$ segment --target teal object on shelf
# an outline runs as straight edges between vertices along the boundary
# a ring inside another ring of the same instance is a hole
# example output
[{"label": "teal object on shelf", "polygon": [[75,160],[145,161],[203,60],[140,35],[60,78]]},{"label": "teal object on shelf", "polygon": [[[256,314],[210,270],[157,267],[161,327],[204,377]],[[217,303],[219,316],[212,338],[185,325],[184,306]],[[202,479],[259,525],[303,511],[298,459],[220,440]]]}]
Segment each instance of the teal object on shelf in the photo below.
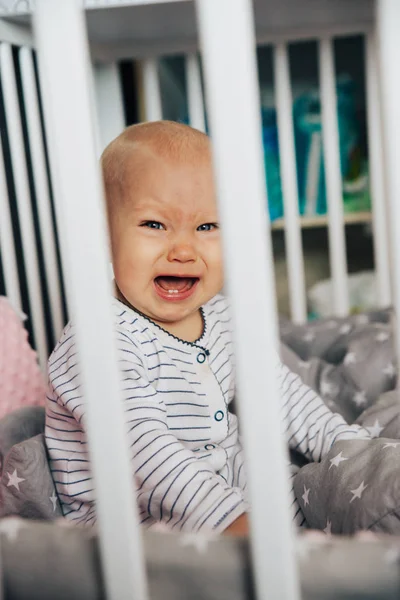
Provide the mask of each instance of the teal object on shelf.
[{"label": "teal object on shelf", "polygon": [[[293,115],[300,214],[309,216],[326,214],[327,206],[324,165],[320,96],[318,90],[299,94],[293,105]],[[340,164],[342,179],[350,182],[360,176],[360,161],[359,144],[360,134],[356,111],[355,86],[351,78],[343,76],[337,79],[337,109],[340,151]],[[279,142],[276,110],[273,101],[273,94],[269,94],[262,108],[262,134],[265,174],[270,221],[284,217],[283,195],[280,168]],[[182,122],[189,123],[188,115]]]},{"label": "teal object on shelf", "polygon": [[[264,163],[266,183],[268,199],[269,216],[271,221],[283,217],[283,203],[281,182],[279,152],[278,133],[276,112],[274,108],[262,108],[262,136],[264,156]],[[180,121],[185,124],[190,124],[188,114]],[[206,133],[209,133],[207,128]]]},{"label": "teal object on shelf", "polygon": [[271,222],[283,216],[283,202],[280,169],[278,133],[275,108],[264,108],[262,111],[262,133],[264,153],[264,162],[268,201],[269,214]]},{"label": "teal object on shelf", "polygon": [[[300,214],[305,215],[325,214],[327,210],[324,158],[323,147],[321,106],[319,93],[315,91],[299,96],[294,105],[293,112],[297,165]],[[342,180],[359,170],[359,156],[358,147],[360,135],[356,112],[355,93],[354,84],[350,78],[345,77],[338,80],[337,85],[337,110],[340,152],[340,164]]]}]

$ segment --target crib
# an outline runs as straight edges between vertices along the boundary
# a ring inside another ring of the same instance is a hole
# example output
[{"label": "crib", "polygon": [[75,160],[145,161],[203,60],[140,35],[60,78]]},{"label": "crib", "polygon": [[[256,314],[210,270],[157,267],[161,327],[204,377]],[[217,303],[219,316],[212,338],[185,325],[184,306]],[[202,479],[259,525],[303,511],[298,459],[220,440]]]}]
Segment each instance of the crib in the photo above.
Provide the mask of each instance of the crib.
[{"label": "crib", "polygon": [[[277,401],[261,404],[256,399],[274,389],[273,356],[277,335],[273,266],[269,224],[265,211],[265,185],[261,154],[259,97],[254,50],[256,44],[272,45],[285,218],[284,222],[291,312],[294,323],[306,321],[306,297],[293,130],[289,43],[301,40],[317,40],[328,210],[329,251],[335,316],[345,316],[349,310],[347,272],[337,116],[333,41],[338,37],[356,34],[364,36],[375,266],[380,307],[392,304],[400,313],[400,169],[400,137],[397,28],[400,23],[399,0],[254,0],[77,0],[2,2],[0,28],[0,63],[3,106],[0,154],[0,244],[4,289],[16,308],[23,309],[21,288],[27,298],[34,342],[42,368],[69,314],[73,314],[77,325],[88,417],[88,432],[96,488],[103,573],[108,599],[148,598],[146,571],[123,436],[122,416],[111,409],[112,399],[118,396],[119,378],[114,351],[109,303],[110,277],[98,158],[104,146],[124,128],[125,120],[117,64],[121,59],[138,61],[142,72],[145,120],[160,120],[163,115],[157,60],[162,56],[184,53],[190,124],[204,131],[206,104],[213,139],[217,189],[224,230],[225,262],[236,330],[238,369],[239,413],[248,465],[253,527],[251,541],[255,597],[294,600],[300,597],[294,537],[284,499],[287,494],[284,446],[280,434]],[[89,297],[98,298],[90,315],[84,307]],[[276,457],[265,474],[264,452]],[[197,51],[202,57],[202,73]],[[267,437],[263,423],[268,423]]]}]

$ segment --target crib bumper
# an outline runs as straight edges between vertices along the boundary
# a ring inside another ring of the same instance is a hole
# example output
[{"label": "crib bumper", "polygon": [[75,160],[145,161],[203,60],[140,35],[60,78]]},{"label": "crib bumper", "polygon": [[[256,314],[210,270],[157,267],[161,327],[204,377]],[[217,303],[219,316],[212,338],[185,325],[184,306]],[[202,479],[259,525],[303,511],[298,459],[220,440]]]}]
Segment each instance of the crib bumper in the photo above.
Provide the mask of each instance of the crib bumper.
[{"label": "crib bumper", "polygon": [[[0,523],[1,582],[0,600],[71,600],[102,600],[105,595],[100,569],[98,545],[95,533],[63,525],[28,521],[8,518]],[[147,533],[145,537],[145,552],[150,578],[150,597],[156,600],[202,600],[243,600],[254,597],[251,575],[249,544],[243,539],[212,538],[190,535],[178,536],[165,534]],[[399,570],[400,538],[388,537],[374,537],[363,539],[336,538],[319,533],[303,535],[297,541],[297,549],[303,600],[353,599],[395,600],[400,594],[400,574]]]}]

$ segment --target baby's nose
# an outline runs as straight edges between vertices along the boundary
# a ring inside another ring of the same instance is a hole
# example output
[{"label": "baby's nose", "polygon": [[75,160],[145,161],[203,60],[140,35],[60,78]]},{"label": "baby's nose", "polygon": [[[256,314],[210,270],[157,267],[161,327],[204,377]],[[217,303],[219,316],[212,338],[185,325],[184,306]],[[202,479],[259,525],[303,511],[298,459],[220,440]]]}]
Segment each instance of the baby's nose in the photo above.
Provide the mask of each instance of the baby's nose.
[{"label": "baby's nose", "polygon": [[192,262],[196,261],[197,257],[196,249],[194,245],[188,241],[181,241],[177,241],[171,245],[168,254],[168,261],[188,262]]}]

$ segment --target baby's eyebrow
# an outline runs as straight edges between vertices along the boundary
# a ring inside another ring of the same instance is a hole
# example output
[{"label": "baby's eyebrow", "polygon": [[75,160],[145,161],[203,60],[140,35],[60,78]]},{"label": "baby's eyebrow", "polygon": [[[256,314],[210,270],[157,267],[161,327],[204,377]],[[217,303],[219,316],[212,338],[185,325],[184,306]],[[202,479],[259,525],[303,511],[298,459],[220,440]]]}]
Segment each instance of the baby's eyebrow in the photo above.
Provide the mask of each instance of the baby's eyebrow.
[{"label": "baby's eyebrow", "polygon": [[171,206],[166,202],[152,198],[140,198],[132,203],[132,212],[137,215],[143,215],[144,218],[173,219],[185,220],[189,217],[197,226],[201,224],[218,223],[219,221],[218,213],[201,209],[188,215],[182,208]]},{"label": "baby's eyebrow", "polygon": [[156,200],[152,198],[142,198],[134,201],[133,204],[133,209],[138,210],[144,210],[148,209],[153,210],[157,210],[161,211],[165,210],[165,203],[161,202],[160,200]]},{"label": "baby's eyebrow", "polygon": [[135,202],[132,207],[132,211],[136,212],[157,211],[157,213],[161,214],[165,213],[165,209],[164,209],[159,205],[153,202],[141,202],[137,203]]}]

